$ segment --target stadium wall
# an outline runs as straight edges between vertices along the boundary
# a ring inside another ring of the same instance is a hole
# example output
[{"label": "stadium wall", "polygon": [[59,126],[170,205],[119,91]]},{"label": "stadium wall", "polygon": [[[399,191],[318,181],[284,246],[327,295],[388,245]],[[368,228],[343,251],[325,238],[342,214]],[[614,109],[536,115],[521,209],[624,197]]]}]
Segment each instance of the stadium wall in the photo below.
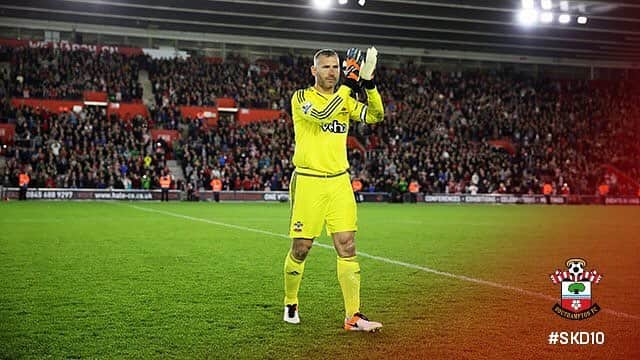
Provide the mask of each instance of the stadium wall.
[{"label": "stadium wall", "polygon": [[[27,199],[36,200],[161,200],[161,190],[133,190],[111,189],[77,189],[55,188],[29,189],[26,194]],[[10,200],[18,200],[19,188],[6,188],[3,198]],[[181,191],[175,190],[169,190],[169,200],[180,200]]]}]

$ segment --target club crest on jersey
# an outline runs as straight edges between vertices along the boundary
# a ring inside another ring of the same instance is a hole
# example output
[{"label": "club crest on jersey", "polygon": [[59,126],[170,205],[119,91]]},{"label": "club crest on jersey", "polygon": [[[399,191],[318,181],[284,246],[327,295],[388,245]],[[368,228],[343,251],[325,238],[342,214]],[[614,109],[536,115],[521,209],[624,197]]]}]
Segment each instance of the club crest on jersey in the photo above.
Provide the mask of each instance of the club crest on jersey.
[{"label": "club crest on jersey", "polygon": [[567,270],[563,271],[557,270],[549,277],[554,284],[561,284],[561,302],[553,307],[553,311],[560,316],[572,320],[581,320],[586,319],[594,315],[600,311],[600,307],[593,302],[591,292],[592,284],[597,284],[602,280],[602,275],[595,270],[588,271],[585,269],[586,261],[580,258],[573,258],[566,261]]},{"label": "club crest on jersey", "polygon": [[333,122],[321,125],[321,127],[322,131],[326,132],[339,133],[347,133],[348,129],[347,124],[338,122],[337,120],[333,120]]},{"label": "club crest on jersey", "polygon": [[309,102],[307,102],[302,105],[302,110],[304,114],[306,114],[311,110],[312,106],[313,105]]}]

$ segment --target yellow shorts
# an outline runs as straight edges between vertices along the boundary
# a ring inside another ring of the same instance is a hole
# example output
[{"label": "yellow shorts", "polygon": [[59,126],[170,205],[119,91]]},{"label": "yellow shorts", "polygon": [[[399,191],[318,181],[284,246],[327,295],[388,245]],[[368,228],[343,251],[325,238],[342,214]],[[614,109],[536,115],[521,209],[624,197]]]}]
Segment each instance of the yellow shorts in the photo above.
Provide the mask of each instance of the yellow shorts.
[{"label": "yellow shorts", "polygon": [[329,236],[336,232],[357,231],[357,212],[355,198],[351,186],[349,175],[346,171],[342,174],[330,177],[315,175],[296,170],[293,174],[290,186],[290,198],[291,212],[289,237],[294,238],[302,238],[311,239],[319,236],[326,221],[326,231]]}]

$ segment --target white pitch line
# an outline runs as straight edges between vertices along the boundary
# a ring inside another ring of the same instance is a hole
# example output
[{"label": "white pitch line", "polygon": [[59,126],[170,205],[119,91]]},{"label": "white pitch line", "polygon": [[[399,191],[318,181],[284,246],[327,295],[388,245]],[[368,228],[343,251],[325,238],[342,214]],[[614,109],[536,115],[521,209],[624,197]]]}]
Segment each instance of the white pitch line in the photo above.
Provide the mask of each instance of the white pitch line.
[{"label": "white pitch line", "polygon": [[[373,259],[382,262],[401,266],[455,279],[488,286],[501,289],[508,290],[550,301],[557,301],[555,297],[515,287],[494,282],[451,273],[433,269],[418,265],[369,254],[358,251],[357,256]],[[202,222],[214,225],[250,232],[289,239],[289,236],[283,234],[231,224],[169,212],[161,210],[146,208],[128,204],[128,206],[142,211],[157,213],[193,221]],[[619,317],[636,320],[640,320],[640,316],[633,315],[609,309],[603,309],[600,311]],[[315,241],[313,246],[318,246],[323,248],[332,249],[335,247]]]}]

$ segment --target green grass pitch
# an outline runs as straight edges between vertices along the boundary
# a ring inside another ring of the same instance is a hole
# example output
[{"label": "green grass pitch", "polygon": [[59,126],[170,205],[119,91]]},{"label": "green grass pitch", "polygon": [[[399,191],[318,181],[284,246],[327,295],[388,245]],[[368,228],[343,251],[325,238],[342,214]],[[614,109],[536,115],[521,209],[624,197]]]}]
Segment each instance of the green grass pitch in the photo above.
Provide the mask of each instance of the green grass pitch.
[{"label": "green grass pitch", "polygon": [[[492,297],[520,300],[518,293],[442,275],[403,265],[409,264],[522,288],[545,295],[557,294],[546,277],[570,255],[591,256],[601,263],[625,263],[628,253],[638,253],[638,243],[622,245],[605,258],[602,237],[624,237],[637,230],[638,209],[627,207],[614,208],[550,206],[490,206],[360,204],[359,209],[359,231],[356,238],[358,251],[378,258],[362,256],[362,312],[386,325],[380,334],[355,334],[342,331],[343,306],[335,269],[335,250],[316,245],[308,256],[300,297],[301,325],[295,326],[282,322],[282,265],[291,240],[286,239],[289,209],[286,204],[238,203],[43,202],[8,202],[0,205],[0,358],[303,358],[353,358],[354,352],[384,357],[430,350],[444,355],[457,347],[442,344],[455,330],[452,323],[483,322],[482,318],[465,318],[466,301],[476,302],[492,314]],[[636,315],[640,299],[632,292],[627,303],[615,304],[617,310]],[[533,299],[543,315],[554,305],[546,299]],[[325,234],[316,241],[324,245],[332,244]],[[587,240],[589,247],[576,247]],[[618,281],[607,279],[613,288]]]}]

